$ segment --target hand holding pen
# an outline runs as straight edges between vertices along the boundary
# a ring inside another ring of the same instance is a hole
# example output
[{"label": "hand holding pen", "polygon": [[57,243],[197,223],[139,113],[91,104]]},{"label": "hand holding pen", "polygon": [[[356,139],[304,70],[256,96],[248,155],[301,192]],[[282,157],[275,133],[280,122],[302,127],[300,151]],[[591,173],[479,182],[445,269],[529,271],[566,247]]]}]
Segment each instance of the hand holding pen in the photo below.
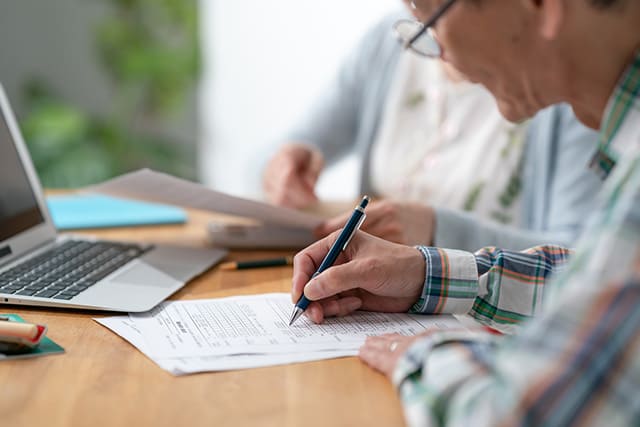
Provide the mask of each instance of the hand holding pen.
[{"label": "hand holding pen", "polygon": [[[306,314],[313,322],[320,323],[327,317],[348,315],[357,310],[393,312],[406,312],[420,298],[425,278],[425,261],[421,253],[416,248],[389,242],[362,232],[356,233],[357,228],[350,233],[351,240],[343,237],[346,227],[342,231],[336,232],[313,244],[296,255],[294,259],[294,268],[292,290],[292,298],[294,302],[310,301],[306,308]],[[329,269],[324,262],[330,253],[333,259],[329,264],[334,266]],[[334,247],[340,249],[337,253],[332,251]],[[344,240],[348,241],[349,245],[344,245]]]},{"label": "hand holding pen", "polygon": [[[368,196],[364,196],[360,204],[354,210],[351,216],[326,255],[320,265],[311,278],[311,280],[333,265],[341,252],[343,252],[367,216],[364,211],[370,200]],[[292,313],[289,324],[291,326],[302,314],[307,308],[311,301],[303,293],[297,302]]]}]

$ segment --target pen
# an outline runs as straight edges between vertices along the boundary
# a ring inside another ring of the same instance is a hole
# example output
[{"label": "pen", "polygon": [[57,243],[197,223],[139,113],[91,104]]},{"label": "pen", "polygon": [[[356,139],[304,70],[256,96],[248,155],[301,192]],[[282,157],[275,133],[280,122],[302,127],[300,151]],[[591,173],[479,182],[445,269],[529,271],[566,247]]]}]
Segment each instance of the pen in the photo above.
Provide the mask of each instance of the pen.
[{"label": "pen", "polygon": [[[353,236],[360,227],[366,216],[364,210],[369,202],[369,196],[364,196],[361,202],[355,209],[342,231],[334,243],[318,268],[311,278],[312,279],[333,265],[340,252],[344,251]],[[292,313],[289,324],[290,326],[299,318],[309,305],[311,301],[306,298],[304,292],[296,304]]]},{"label": "pen", "polygon": [[237,270],[258,268],[293,265],[293,256],[288,256],[286,257],[282,257],[270,259],[255,260],[238,262],[230,262],[222,264],[220,267],[223,270]]}]

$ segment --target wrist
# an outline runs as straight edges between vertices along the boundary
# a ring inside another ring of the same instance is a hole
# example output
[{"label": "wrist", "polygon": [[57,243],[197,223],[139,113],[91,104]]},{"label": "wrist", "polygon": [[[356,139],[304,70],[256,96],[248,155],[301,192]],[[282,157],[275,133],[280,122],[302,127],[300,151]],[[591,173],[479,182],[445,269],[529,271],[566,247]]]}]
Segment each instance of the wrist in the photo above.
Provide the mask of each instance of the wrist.
[{"label": "wrist", "polygon": [[407,247],[409,256],[407,265],[402,274],[408,279],[407,288],[409,291],[409,296],[413,299],[414,303],[420,299],[426,278],[426,261],[418,246],[414,247]]}]

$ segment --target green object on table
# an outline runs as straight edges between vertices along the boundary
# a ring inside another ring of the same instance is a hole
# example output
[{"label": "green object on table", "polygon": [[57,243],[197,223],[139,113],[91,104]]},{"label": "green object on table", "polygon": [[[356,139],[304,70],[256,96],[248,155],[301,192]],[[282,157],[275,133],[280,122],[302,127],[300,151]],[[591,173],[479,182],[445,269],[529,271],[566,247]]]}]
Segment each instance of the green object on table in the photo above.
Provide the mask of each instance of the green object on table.
[{"label": "green object on table", "polygon": [[[64,353],[64,349],[49,338],[44,337],[37,347],[27,352],[18,354],[5,354],[0,352],[0,360],[6,360],[44,356],[54,354],[59,354]],[[0,314],[0,317],[7,317],[11,319],[11,321],[26,322],[20,316],[13,314]]]}]

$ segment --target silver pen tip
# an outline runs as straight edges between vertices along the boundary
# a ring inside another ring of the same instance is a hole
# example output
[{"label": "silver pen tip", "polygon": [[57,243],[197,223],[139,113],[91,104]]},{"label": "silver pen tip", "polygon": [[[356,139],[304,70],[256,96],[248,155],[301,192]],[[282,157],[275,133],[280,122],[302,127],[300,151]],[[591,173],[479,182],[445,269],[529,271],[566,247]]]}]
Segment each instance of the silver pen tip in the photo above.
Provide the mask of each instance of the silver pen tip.
[{"label": "silver pen tip", "polygon": [[293,311],[289,322],[289,326],[293,325],[294,322],[302,315],[303,311],[303,310],[296,306]]}]

